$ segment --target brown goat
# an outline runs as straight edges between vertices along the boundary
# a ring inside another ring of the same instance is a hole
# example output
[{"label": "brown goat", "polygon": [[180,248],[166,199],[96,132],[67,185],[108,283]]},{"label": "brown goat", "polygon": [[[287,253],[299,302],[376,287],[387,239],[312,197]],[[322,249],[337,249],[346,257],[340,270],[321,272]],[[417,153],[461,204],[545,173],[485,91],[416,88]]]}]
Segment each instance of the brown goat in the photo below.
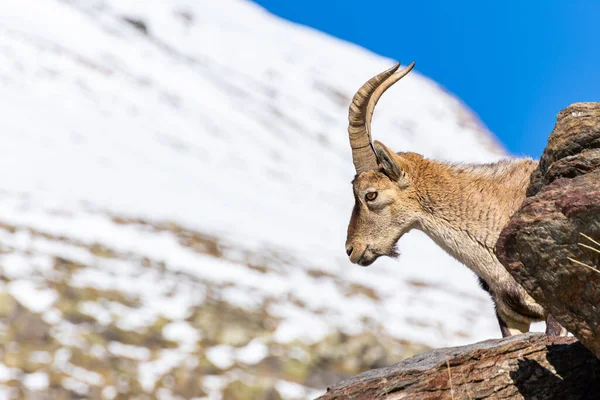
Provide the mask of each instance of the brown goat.
[{"label": "brown goat", "polygon": [[547,334],[565,335],[566,331],[520,286],[497,259],[494,250],[500,231],[524,200],[529,177],[538,164],[530,159],[513,159],[485,165],[458,165],[429,160],[416,153],[395,153],[379,142],[372,143],[370,132],[371,120],[376,103],[385,91],[413,69],[414,62],[402,71],[396,72],[400,64],[370,79],[355,94],[349,110],[349,134],[356,174],[353,184],[355,203],[347,233],[346,250],[351,262],[364,266],[370,265],[380,256],[396,256],[395,244],[408,230],[415,229],[423,231],[448,253],[471,269],[479,278],[482,288],[490,294],[495,306],[503,337],[529,331],[530,323],[547,319]]}]

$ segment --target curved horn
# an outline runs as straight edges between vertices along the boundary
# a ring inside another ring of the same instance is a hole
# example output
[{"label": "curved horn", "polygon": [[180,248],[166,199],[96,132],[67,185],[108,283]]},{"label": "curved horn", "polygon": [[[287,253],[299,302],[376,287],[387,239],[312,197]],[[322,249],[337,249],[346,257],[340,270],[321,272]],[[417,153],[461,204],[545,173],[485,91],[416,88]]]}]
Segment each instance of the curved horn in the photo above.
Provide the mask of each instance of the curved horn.
[{"label": "curved horn", "polygon": [[378,86],[371,96],[367,105],[366,114],[366,121],[365,125],[369,134],[369,137],[371,137],[370,133],[371,127],[371,122],[375,106],[380,98],[385,92],[389,88],[409,73],[415,66],[415,62],[413,62],[402,70],[395,73]]},{"label": "curved horn", "polygon": [[400,65],[400,63],[368,80],[356,93],[349,108],[349,126],[348,128],[350,143],[352,150],[353,161],[357,174],[365,171],[377,169],[377,160],[372,145],[371,132],[371,120],[375,105],[383,93],[391,86],[407,74],[415,66],[414,62],[401,71],[396,73]]}]

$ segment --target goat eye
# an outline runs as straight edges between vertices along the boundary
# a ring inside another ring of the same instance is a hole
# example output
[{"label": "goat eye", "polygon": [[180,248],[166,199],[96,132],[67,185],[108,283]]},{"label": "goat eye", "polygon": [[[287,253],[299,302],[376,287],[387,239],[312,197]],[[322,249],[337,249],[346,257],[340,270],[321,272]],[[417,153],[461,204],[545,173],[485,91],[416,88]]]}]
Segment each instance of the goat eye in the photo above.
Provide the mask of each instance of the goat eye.
[{"label": "goat eye", "polygon": [[377,192],[370,192],[366,193],[365,197],[367,201],[373,201],[377,198],[378,194]]}]

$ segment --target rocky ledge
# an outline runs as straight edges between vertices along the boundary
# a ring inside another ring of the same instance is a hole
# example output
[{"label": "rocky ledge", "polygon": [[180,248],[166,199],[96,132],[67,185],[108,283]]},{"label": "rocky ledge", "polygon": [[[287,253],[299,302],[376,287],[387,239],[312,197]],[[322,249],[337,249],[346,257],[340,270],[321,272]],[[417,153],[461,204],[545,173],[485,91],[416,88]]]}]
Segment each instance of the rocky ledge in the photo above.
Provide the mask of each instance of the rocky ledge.
[{"label": "rocky ledge", "polygon": [[440,399],[593,399],[600,391],[600,360],[573,337],[549,337],[543,334],[530,333],[503,339],[490,340],[467,346],[439,349],[413,357],[390,367],[372,370],[331,387],[317,400],[370,400],[383,399],[388,400],[411,399],[427,400]]}]

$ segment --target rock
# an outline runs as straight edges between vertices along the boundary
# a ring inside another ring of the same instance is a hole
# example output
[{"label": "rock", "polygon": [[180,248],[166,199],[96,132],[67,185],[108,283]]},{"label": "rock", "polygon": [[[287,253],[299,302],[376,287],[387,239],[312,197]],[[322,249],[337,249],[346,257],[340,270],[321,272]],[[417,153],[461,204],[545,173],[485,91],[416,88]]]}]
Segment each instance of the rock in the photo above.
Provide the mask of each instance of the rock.
[{"label": "rock", "polygon": [[532,176],[527,198],[520,209],[511,219],[500,235],[496,250],[499,259],[519,283],[564,326],[600,358],[600,315],[598,307],[600,303],[600,271],[591,267],[600,268],[600,246],[593,241],[600,242],[600,103],[578,103],[570,106],[558,114],[556,124],[540,161],[538,169]]},{"label": "rock", "polygon": [[[547,185],[558,178],[563,177],[571,178],[592,170],[598,167],[598,163],[600,144],[600,103],[575,103],[560,112],[557,116],[557,122],[553,131],[548,139],[548,143],[541,157],[538,170],[538,180],[533,180],[528,192],[528,196],[532,196],[538,193],[542,186]],[[562,174],[554,169],[564,170]]]},{"label": "rock", "polygon": [[367,372],[331,387],[317,400],[371,400],[384,399],[388,400],[411,399],[427,400],[444,399],[593,399],[600,389],[600,380],[596,378],[600,372],[600,361],[575,338],[551,337],[541,334],[530,333],[502,339],[490,340],[467,346],[434,350],[411,358],[392,366]]}]

